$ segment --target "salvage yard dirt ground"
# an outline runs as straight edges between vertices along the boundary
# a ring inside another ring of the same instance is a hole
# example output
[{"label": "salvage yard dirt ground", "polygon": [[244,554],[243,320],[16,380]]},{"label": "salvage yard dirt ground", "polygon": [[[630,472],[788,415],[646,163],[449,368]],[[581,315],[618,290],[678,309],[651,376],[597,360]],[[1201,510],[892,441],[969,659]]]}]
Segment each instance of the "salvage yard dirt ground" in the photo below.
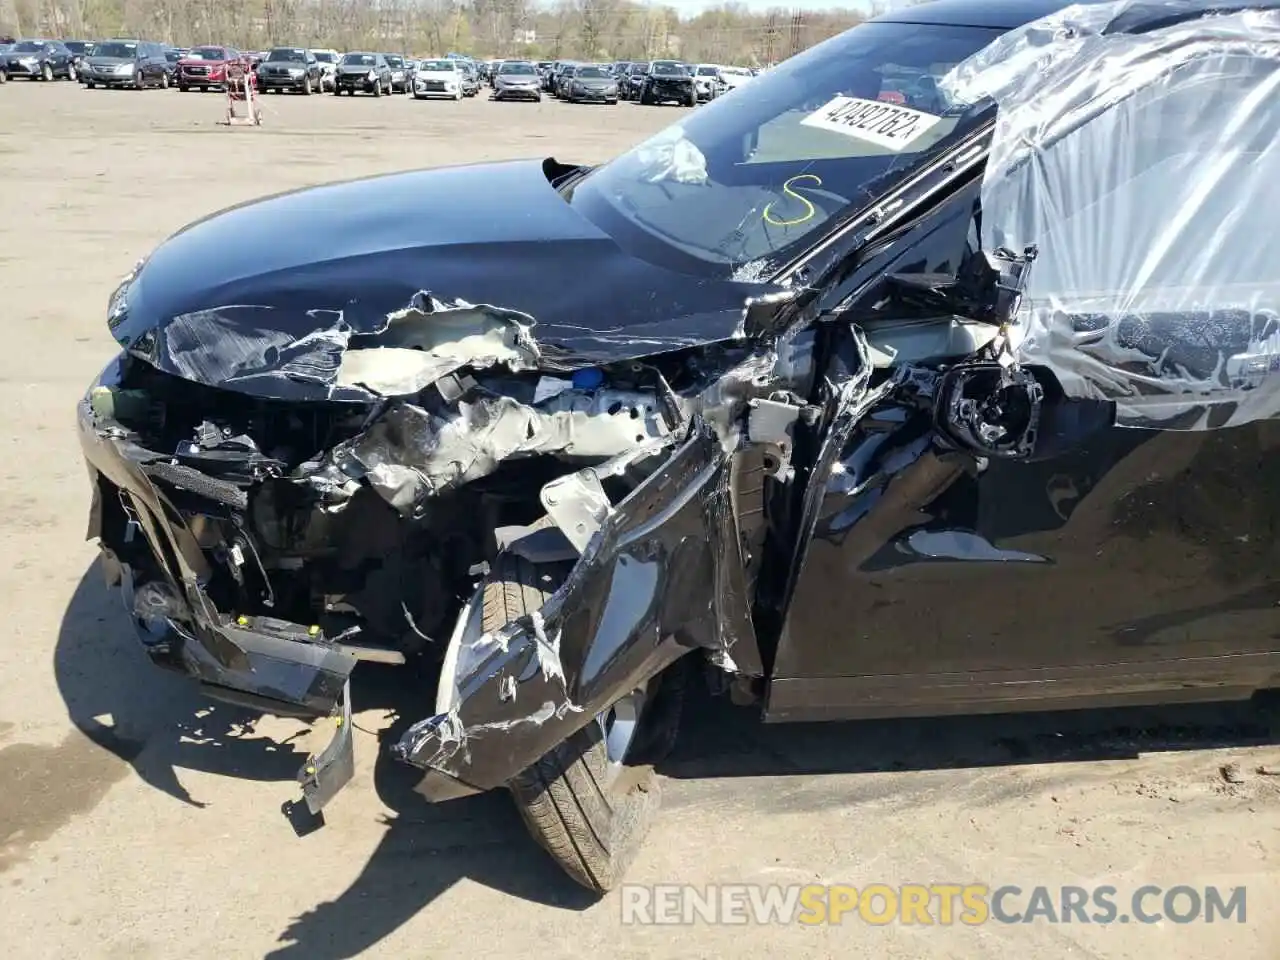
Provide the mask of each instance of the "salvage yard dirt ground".
[{"label": "salvage yard dirt ground", "polygon": [[[664,767],[666,805],[629,877],[635,884],[959,883],[1114,886],[1124,895],[1143,885],[1247,886],[1246,923],[873,925],[852,915],[840,927],[622,926],[619,894],[593,905],[533,846],[504,795],[430,808],[412,793],[412,775],[378,750],[431,700],[390,667],[356,674],[357,777],[328,809],[328,825],[299,839],[280,811],[308,745],[295,724],[207,704],[187,682],[152,668],[135,645],[117,597],[104,589],[92,546],[82,541],[89,495],[74,429],[73,404],[114,349],[103,320],[108,292],[137,259],[182,224],[229,205],[293,187],[408,168],[528,156],[598,162],[683,115],[675,108],[542,105],[269,96],[261,129],[223,129],[218,95],[86,91],[69,83],[0,86],[0,299],[4,339],[0,354],[0,604],[10,623],[0,647],[0,930],[9,957],[246,958],[640,957],[1103,958],[1280,957],[1280,748],[1265,715],[1248,709],[1206,708],[1057,716],[757,728],[751,712],[702,695],[691,703],[676,753]],[[281,225],[280,242],[325,246],[326,214],[309,224]]]}]

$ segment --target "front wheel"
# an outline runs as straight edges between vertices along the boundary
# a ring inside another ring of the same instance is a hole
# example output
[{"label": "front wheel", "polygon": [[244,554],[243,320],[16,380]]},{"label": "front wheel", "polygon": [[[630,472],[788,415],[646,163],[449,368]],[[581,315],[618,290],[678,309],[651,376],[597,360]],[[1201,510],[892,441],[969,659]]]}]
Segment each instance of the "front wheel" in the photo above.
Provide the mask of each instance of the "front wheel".
[{"label": "front wheel", "polygon": [[141,70],[136,70],[134,77],[134,86],[136,90],[144,90],[145,84],[144,75]]},{"label": "front wheel", "polygon": [[[653,766],[671,747],[678,722],[685,663],[681,662],[626,696],[507,784],[518,810],[532,836],[578,884],[601,894],[618,885],[638,852],[660,803],[661,791]],[[488,633],[539,609],[567,577],[573,563],[534,564],[513,554],[499,555],[483,589],[482,629]]]},{"label": "front wheel", "polygon": [[310,96],[313,91],[311,79],[310,76],[304,77],[303,85],[301,91],[304,96]]},{"label": "front wheel", "polygon": [[55,80],[53,70],[50,64],[46,62],[41,66],[41,80],[47,82]]},{"label": "front wheel", "polygon": [[381,97],[383,89],[381,81],[376,82],[373,91],[373,95],[376,97]]},{"label": "front wheel", "polygon": [[67,70],[66,79],[73,82],[77,81],[77,72],[74,63],[68,65]]},{"label": "front wheel", "polygon": [[162,73],[161,77],[161,81],[160,85],[162,89],[168,89],[170,85],[169,76],[167,73]]}]

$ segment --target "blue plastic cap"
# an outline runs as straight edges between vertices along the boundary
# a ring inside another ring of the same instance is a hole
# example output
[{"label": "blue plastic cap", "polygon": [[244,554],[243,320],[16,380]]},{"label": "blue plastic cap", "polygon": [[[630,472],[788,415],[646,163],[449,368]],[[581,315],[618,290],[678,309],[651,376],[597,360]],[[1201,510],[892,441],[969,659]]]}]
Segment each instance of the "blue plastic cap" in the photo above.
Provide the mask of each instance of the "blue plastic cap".
[{"label": "blue plastic cap", "polygon": [[572,377],[572,384],[575,389],[593,389],[600,386],[603,382],[604,378],[603,372],[598,369],[590,368],[573,372]]}]

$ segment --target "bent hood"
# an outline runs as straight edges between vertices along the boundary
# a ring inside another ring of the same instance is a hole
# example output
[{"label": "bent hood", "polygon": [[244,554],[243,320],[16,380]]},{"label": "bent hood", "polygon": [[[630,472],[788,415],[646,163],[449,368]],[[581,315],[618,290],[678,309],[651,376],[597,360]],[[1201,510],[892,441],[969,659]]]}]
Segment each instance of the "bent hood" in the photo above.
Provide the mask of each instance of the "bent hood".
[{"label": "bent hood", "polygon": [[[490,315],[522,316],[542,369],[565,371],[728,339],[741,332],[747,300],[772,292],[772,287],[682,274],[632,256],[579,214],[552,188],[540,161],[521,161],[402,173],[302,190],[232,208],[190,225],[162,244],[113,296],[109,324],[120,344],[165,372],[245,392],[294,399],[335,399],[336,362],[352,338],[378,340],[393,317],[425,299],[495,306]],[[317,365],[311,357],[300,374],[271,377],[316,343],[328,344],[329,355]],[[421,324],[447,326],[446,314],[433,321],[429,309]],[[213,361],[192,362],[201,351]]]}]

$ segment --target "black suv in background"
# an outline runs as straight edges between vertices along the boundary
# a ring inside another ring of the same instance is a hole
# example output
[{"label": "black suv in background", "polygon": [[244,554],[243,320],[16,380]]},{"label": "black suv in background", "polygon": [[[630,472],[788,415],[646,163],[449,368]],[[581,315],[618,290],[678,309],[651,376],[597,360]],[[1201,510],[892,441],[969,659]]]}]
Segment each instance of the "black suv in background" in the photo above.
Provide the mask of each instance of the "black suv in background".
[{"label": "black suv in background", "polygon": [[640,91],[650,67],[649,62],[634,62],[629,65],[624,73],[619,79],[619,94],[622,99],[633,100],[638,100]]},{"label": "black suv in background", "polygon": [[59,40],[25,39],[18,41],[4,53],[6,71],[9,79],[24,77],[34,80],[50,81],[57,78],[76,79],[75,55]]},{"label": "black suv in background", "polygon": [[354,96],[357,91],[369,93],[377,97],[391,93],[392,77],[390,67],[383,54],[371,52],[349,52],[342,57],[337,66],[334,78],[334,95],[340,95],[344,92]]},{"label": "black suv in background", "polygon": [[697,105],[697,99],[695,83],[692,73],[685,64],[671,60],[655,60],[650,63],[645,77],[640,86],[638,98],[641,104],[658,104],[673,101],[685,106],[693,107]]},{"label": "black suv in background", "polygon": [[118,86],[129,86],[139,90],[147,86],[168,87],[170,75],[170,66],[166,58],[167,47],[159,43],[130,39],[113,39],[95,43],[81,65],[84,82],[87,88]]},{"label": "black suv in background", "polygon": [[305,48],[277,47],[272,49],[257,68],[257,88],[260,93],[275,91],[294,91],[306,95],[322,91],[322,76],[319,62],[311,51]]}]

